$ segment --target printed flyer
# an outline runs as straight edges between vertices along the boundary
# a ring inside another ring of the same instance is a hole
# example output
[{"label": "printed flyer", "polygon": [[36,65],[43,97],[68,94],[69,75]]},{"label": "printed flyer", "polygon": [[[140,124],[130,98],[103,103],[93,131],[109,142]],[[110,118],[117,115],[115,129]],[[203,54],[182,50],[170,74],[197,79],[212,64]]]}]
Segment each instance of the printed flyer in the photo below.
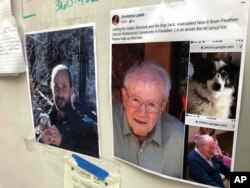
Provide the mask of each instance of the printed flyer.
[{"label": "printed flyer", "polygon": [[111,68],[112,115],[113,121],[113,139],[114,157],[119,160],[148,172],[164,177],[203,186],[228,187],[229,173],[234,170],[235,148],[239,123],[241,96],[246,45],[249,1],[187,0],[182,2],[166,3],[149,6],[115,10],[110,12]]}]

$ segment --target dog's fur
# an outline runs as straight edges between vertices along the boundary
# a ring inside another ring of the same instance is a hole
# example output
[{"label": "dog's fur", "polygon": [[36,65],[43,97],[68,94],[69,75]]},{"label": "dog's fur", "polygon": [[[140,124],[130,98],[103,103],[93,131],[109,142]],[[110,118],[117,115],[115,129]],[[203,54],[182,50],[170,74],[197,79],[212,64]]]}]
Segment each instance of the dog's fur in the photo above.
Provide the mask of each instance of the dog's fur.
[{"label": "dog's fur", "polygon": [[220,118],[229,118],[231,114],[231,106],[233,105],[234,99],[233,94],[235,89],[236,75],[233,68],[228,64],[221,60],[219,61],[214,61],[207,59],[201,59],[203,60],[194,67],[194,74],[190,81],[188,87],[188,96],[187,113],[209,116]]}]

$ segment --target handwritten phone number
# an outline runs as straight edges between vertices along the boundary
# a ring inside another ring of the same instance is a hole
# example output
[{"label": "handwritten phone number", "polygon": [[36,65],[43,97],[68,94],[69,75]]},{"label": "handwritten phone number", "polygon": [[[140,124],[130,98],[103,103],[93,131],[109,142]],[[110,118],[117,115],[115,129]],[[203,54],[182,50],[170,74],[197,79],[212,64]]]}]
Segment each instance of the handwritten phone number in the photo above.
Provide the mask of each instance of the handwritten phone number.
[{"label": "handwritten phone number", "polygon": [[55,1],[56,7],[56,11],[60,11],[68,9],[74,5],[76,4],[80,4],[83,5],[89,3],[98,2],[98,0],[57,0]]}]

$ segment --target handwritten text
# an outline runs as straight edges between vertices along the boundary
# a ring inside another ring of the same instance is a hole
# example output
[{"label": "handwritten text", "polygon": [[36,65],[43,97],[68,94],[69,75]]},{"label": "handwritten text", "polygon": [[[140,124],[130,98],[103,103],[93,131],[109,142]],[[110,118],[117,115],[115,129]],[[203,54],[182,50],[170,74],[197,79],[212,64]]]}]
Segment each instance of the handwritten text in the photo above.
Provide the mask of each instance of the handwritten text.
[{"label": "handwritten text", "polygon": [[78,4],[79,6],[79,4],[83,5],[89,3],[97,2],[99,0],[57,0],[55,1],[56,7],[56,11],[62,11],[67,9],[73,6],[74,5]]}]

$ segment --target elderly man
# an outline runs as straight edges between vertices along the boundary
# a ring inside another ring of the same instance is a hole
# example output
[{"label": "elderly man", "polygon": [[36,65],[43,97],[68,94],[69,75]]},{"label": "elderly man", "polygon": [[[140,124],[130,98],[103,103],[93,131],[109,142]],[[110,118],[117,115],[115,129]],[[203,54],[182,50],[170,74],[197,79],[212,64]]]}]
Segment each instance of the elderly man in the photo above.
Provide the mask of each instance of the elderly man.
[{"label": "elderly man", "polygon": [[168,102],[168,98],[171,85],[168,73],[161,67],[155,63],[149,62],[144,62],[142,63],[133,65],[126,73],[123,84],[122,93],[123,105],[119,103],[113,104],[113,118],[114,140],[114,155],[119,158],[147,169],[153,171],[166,175],[180,178],[182,175],[184,132],[184,125],[176,118],[164,112]]},{"label": "elderly man", "polygon": [[218,158],[214,156],[214,152],[216,147],[213,137],[210,136],[206,134],[207,135],[201,135],[197,140],[195,149],[191,151],[188,155],[189,176],[192,180],[205,184],[218,187],[228,187],[229,183],[228,180],[230,173],[230,171],[228,167],[221,162]]},{"label": "elderly man", "polygon": [[51,79],[51,86],[53,97],[55,103],[51,110],[50,115],[50,122],[51,126],[41,131],[41,133],[39,137],[39,141],[43,143],[60,147],[69,150],[97,157],[99,156],[98,145],[98,140],[97,133],[94,127],[90,124],[84,121],[82,116],[74,109],[72,102],[72,97],[74,93],[74,89],[72,81],[71,75],[68,69],[65,65],[60,64],[55,67],[52,72]]}]

